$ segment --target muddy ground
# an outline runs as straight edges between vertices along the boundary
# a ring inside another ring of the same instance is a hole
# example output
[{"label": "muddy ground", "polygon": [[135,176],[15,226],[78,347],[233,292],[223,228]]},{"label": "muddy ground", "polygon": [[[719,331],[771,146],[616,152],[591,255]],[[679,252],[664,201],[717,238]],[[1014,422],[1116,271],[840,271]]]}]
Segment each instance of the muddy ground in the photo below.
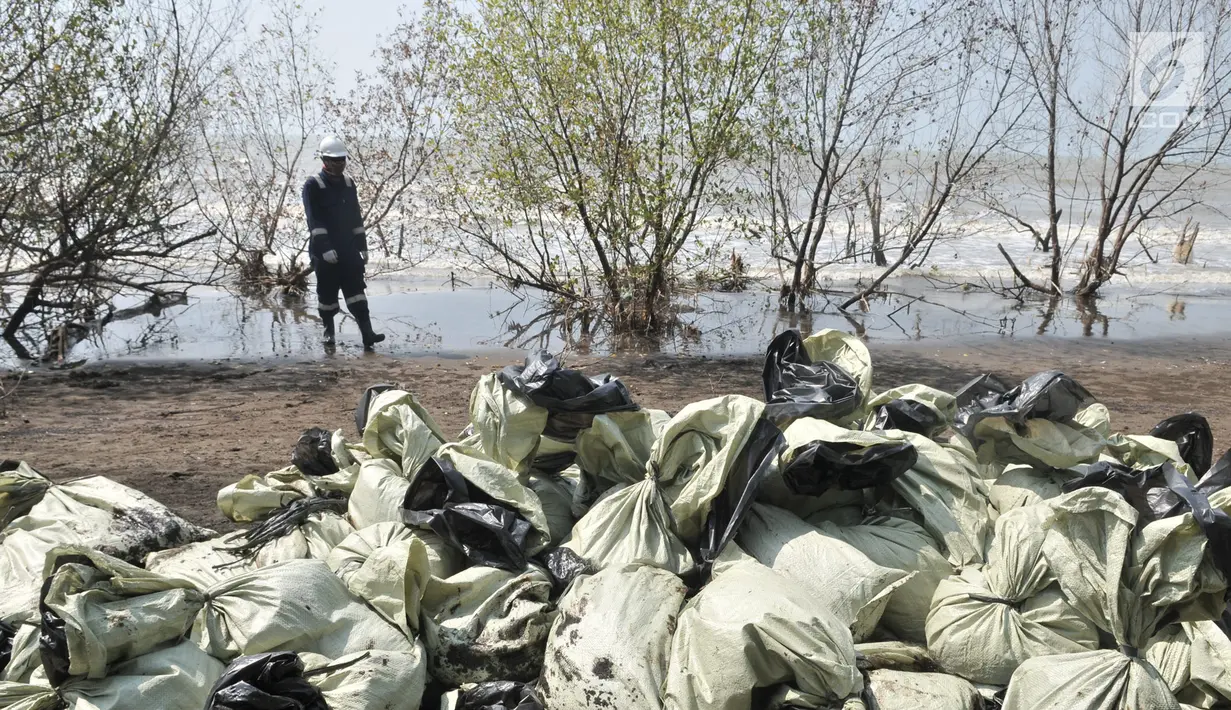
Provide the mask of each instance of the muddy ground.
[{"label": "muddy ground", "polygon": [[[11,373],[3,382],[11,394],[0,402],[0,458],[21,459],[58,481],[99,473],[144,491],[196,522],[222,530],[230,527],[214,506],[217,490],[247,474],[261,474],[285,466],[301,430],[320,425],[354,432],[353,411],[357,398],[369,383],[396,383],[416,393],[448,432],[460,432],[467,422],[468,395],[477,377],[519,359],[515,353],[459,359],[366,357],[296,363],[101,364],[67,372],[37,372],[19,381]],[[1044,369],[1060,369],[1075,377],[1111,408],[1115,429],[1140,434],[1165,417],[1184,411],[1200,411],[1211,420],[1220,449],[1231,445],[1231,341],[1189,340],[1118,342],[1037,340],[994,340],[979,344],[945,346],[872,345],[877,389],[917,382],[953,391],[978,374],[988,371],[1016,381]],[[760,397],[761,358],[687,359],[661,356],[577,357],[566,361],[589,371],[621,375],[641,404],[676,411],[688,402],[732,392]]]}]

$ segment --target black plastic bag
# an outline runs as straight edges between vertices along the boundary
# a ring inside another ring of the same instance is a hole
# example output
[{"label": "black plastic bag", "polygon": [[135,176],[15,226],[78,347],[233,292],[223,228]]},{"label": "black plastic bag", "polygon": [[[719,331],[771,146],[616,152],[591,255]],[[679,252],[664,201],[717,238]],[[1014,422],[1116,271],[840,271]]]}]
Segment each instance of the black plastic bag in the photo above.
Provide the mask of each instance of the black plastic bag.
[{"label": "black plastic bag", "polygon": [[774,422],[806,417],[835,421],[854,412],[863,400],[857,381],[841,367],[829,361],[812,362],[804,346],[804,339],[797,330],[788,330],[775,337],[768,346],[763,367],[763,384],[767,416]]},{"label": "black plastic bag", "polygon": [[296,653],[284,651],[241,657],[232,662],[211,690],[204,710],[330,710],[322,693],[305,678],[303,662]]},{"label": "black plastic bag", "polygon": [[564,547],[558,547],[539,555],[540,562],[547,570],[553,582],[553,591],[557,594],[562,593],[574,579],[584,574],[592,574],[596,572],[591,565],[572,550]]},{"label": "black plastic bag", "polygon": [[1005,383],[994,376],[984,375],[967,384],[956,396],[959,411],[954,426],[969,439],[973,439],[974,428],[982,419],[1001,417],[1014,424],[1023,424],[1030,419],[1043,419],[1059,422],[1070,421],[1078,412],[1097,401],[1088,391],[1069,376],[1057,371],[1049,371],[1035,374],[1012,389],[1006,389]]},{"label": "black plastic bag", "polygon": [[45,605],[45,600],[56,573],[63,565],[78,564],[90,567],[97,567],[92,560],[84,555],[74,554],[65,554],[57,557],[52,564],[50,571],[43,582],[40,594],[39,611],[41,624],[39,641],[41,662],[50,684],[54,689],[72,677],[69,672],[70,664],[69,650],[66,631],[66,622],[54,611]]},{"label": "black plastic bag", "polygon": [[15,635],[17,631],[16,627],[6,622],[0,620],[0,674],[1,676],[11,660]]},{"label": "black plastic bag", "polygon": [[1189,465],[1197,476],[1205,475],[1213,462],[1213,434],[1207,418],[1199,414],[1191,412],[1170,417],[1162,421],[1150,431],[1149,435],[1155,437],[1176,442],[1182,458]]},{"label": "black plastic bag", "polygon": [[1196,488],[1207,496],[1231,486],[1231,450],[1228,450],[1198,481]]},{"label": "black plastic bag", "polygon": [[568,468],[575,462],[577,455],[575,451],[562,451],[556,453],[538,456],[533,460],[532,467],[534,470],[545,474],[556,475]]},{"label": "black plastic bag", "polygon": [[1190,512],[1208,540],[1207,550],[1215,564],[1225,575],[1231,575],[1231,515],[1210,506],[1208,495],[1222,488],[1215,479],[1204,480],[1195,486],[1170,463],[1147,469],[1131,469],[1119,464],[1101,462],[1090,467],[1082,477],[1065,484],[1062,490],[1066,493],[1083,488],[1097,486],[1116,491],[1142,515],[1139,525]]},{"label": "black plastic bag", "polygon": [[395,386],[390,384],[376,384],[368,387],[361,396],[356,407],[355,414],[355,421],[358,433],[362,434],[366,427],[370,405],[373,399],[383,392],[395,389]]},{"label": "black plastic bag", "polygon": [[803,495],[818,496],[835,487],[842,490],[855,490],[875,487],[889,483],[915,466],[918,456],[914,445],[904,441],[863,447],[850,443],[815,441],[800,449],[792,460],[783,470],[783,480],[793,492]]},{"label": "black plastic bag", "polygon": [[303,474],[310,476],[326,476],[338,472],[339,468],[333,456],[332,449],[332,432],[322,428],[311,428],[304,431],[299,438],[292,452],[292,464],[298,468]]},{"label": "black plastic bag", "polygon": [[944,419],[936,410],[924,403],[916,400],[899,398],[877,407],[872,415],[871,428],[875,430],[898,430],[918,434],[929,437],[945,427],[946,423]]},{"label": "black plastic bag", "polygon": [[433,457],[418,471],[403,501],[403,522],[412,526],[431,529],[452,546],[462,551],[473,564],[517,571],[523,570],[528,562],[524,544],[532,526],[519,513],[499,503],[470,483],[449,462]]},{"label": "black plastic bag", "polygon": [[744,446],[726,480],[723,490],[712,502],[699,552],[696,556],[700,561],[702,578],[707,579],[713,564],[727,544],[736,536],[751,506],[756,500],[760,488],[771,472],[776,461],[786,450],[786,441],[778,427],[763,416],[757,421],[754,430]]},{"label": "black plastic bag", "polygon": [[498,376],[503,387],[529,398],[532,402],[548,411],[548,418],[543,434],[564,441],[574,441],[579,431],[591,427],[595,415],[621,411],[633,411],[639,408],[624,384],[609,374],[591,378],[579,371],[562,367],[558,359],[547,351],[541,351],[534,355],[527,355],[524,366],[510,366],[503,369]]},{"label": "black plastic bag", "polygon": [[535,694],[532,687],[524,683],[508,681],[484,682],[460,693],[457,710],[543,710],[543,706]]}]

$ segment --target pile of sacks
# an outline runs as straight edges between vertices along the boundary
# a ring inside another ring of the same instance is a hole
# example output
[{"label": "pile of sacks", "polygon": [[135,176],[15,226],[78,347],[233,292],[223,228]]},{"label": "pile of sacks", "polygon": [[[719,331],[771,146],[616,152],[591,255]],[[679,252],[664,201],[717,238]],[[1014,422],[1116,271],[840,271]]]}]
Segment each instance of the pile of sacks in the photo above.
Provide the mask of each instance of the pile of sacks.
[{"label": "pile of sacks", "polygon": [[1042,373],[1014,387],[984,376],[954,395],[918,384],[877,390],[869,351],[857,338],[832,330],[804,338],[791,330],[771,342],[764,365],[765,401],[731,394],[691,404],[673,414],[639,407],[621,381],[568,370],[547,353],[480,379],[470,398],[470,426],[452,442],[410,392],[386,386],[368,388],[356,409],[357,439],[323,428],[303,432],[288,468],[239,481],[218,493],[219,509],[245,529],[222,536],[197,528],[137,492],[100,478],[55,485],[22,463],[0,470],[0,708],[224,710],[536,710],[760,710],[771,708],[820,710],[1214,708],[1231,704],[1231,646],[1227,597],[1231,548],[1231,454],[1214,464],[1210,428],[1198,414],[1172,417],[1146,436],[1113,435],[1109,412],[1063,373]]}]

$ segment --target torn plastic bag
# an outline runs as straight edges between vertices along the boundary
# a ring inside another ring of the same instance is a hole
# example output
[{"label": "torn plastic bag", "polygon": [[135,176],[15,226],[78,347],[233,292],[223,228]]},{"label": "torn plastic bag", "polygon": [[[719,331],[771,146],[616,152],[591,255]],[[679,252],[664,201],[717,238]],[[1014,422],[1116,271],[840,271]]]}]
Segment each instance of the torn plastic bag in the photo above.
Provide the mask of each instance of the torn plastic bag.
[{"label": "torn plastic bag", "polygon": [[205,710],[332,710],[317,687],[311,684],[305,676],[305,664],[298,654],[288,651],[246,655],[233,661],[210,691]]},{"label": "torn plastic bag", "polygon": [[1083,387],[1070,377],[1058,371],[1046,371],[1029,377],[1011,390],[1002,380],[991,375],[980,376],[963,387],[956,395],[959,411],[955,422],[958,429],[969,439],[974,439],[976,425],[981,421],[990,418],[1002,418],[1014,424],[1021,424],[1036,418],[1059,422],[1071,421],[1079,412],[1095,402],[1095,398]]},{"label": "torn plastic bag", "polygon": [[292,559],[324,559],[332,549],[355,529],[344,516],[348,500],[341,498],[312,497],[295,500],[283,508],[272,511],[264,518],[245,531],[227,538],[234,544],[226,550],[237,558],[261,567]]},{"label": "torn plastic bag", "polygon": [[332,660],[326,657],[309,653],[300,654],[305,666],[305,676],[312,685],[319,689],[329,710],[420,710],[427,679],[426,653],[421,643],[416,643],[411,653],[387,652],[379,649],[360,652]]},{"label": "torn plastic bag", "polygon": [[138,491],[101,476],[92,476],[70,482],[51,486],[27,514],[11,522],[5,529],[6,535],[20,529],[43,537],[44,528],[70,530],[74,538],[57,540],[63,544],[78,544],[138,565],[149,552],[171,548],[207,539],[216,535],[213,531],[199,527],[177,515],[160,503]]},{"label": "torn plastic bag", "polygon": [[498,373],[491,373],[480,378],[471,394],[469,410],[471,424],[480,449],[491,459],[517,473],[526,473],[535,459],[548,418],[548,410],[535,404],[528,398],[503,386]]},{"label": "torn plastic bag", "polygon": [[40,607],[41,627],[40,646],[44,669],[53,686],[58,686],[71,677],[103,678],[114,664],[143,655],[187,634],[204,603],[204,596],[187,581],[162,577],[92,550],[76,547],[58,547],[48,553]]},{"label": "torn plastic bag", "polygon": [[729,545],[715,568],[714,579],[684,606],[673,641],[663,697],[665,710],[753,710],[764,706],[765,694],[786,689],[802,701],[799,707],[818,708],[841,707],[844,700],[860,696],[863,686],[849,629],[821,602],[795,582],[745,556],[736,545]]},{"label": "torn plastic bag", "polygon": [[360,462],[369,458],[362,446],[348,443],[340,430],[332,431],[320,428],[311,428],[303,432],[292,451],[292,467],[307,476],[316,490],[348,494],[353,487]]},{"label": "torn plastic bag", "polygon": [[354,488],[348,499],[347,516],[356,529],[361,530],[375,524],[387,522],[402,522],[404,500],[410,485],[409,479],[403,476],[399,465],[388,459],[372,459],[361,464]]},{"label": "torn plastic bag", "polygon": [[1013,389],[1006,390],[1004,383],[994,377],[985,375],[968,384],[957,396],[959,411],[955,425],[977,451],[980,463],[1017,463],[1063,468],[1096,461],[1106,443],[1104,436],[1097,430],[1074,421],[1085,408],[1096,404],[1092,395],[1073,379],[1056,370],[1033,375]]},{"label": "torn plastic bag", "polygon": [[[813,362],[826,361],[834,363],[855,379],[859,386],[864,402],[873,395],[873,361],[866,345],[858,336],[835,329],[822,329],[805,338],[803,344],[806,352]],[[849,420],[853,422],[856,417],[862,417],[862,405],[859,413]]]},{"label": "torn plastic bag", "polygon": [[[789,426],[782,432],[787,446],[776,471],[771,471],[758,493],[760,501],[791,511],[803,519],[822,511],[844,508],[861,509],[868,503],[864,490],[854,485],[871,481],[858,470],[843,472],[842,479],[852,483],[850,488],[827,483],[837,483],[824,467],[825,459],[795,462],[796,456],[817,447],[818,442],[824,443],[829,452],[860,452],[865,451],[886,452],[903,444],[903,439],[886,437],[883,432],[868,432],[849,429],[817,419],[800,419]],[[795,485],[802,485],[817,493],[802,495],[788,482],[782,472],[794,464]],[[803,464],[813,462],[819,464],[815,469],[807,468]],[[863,517],[862,513],[856,513],[854,522]]]},{"label": "torn plastic bag", "polygon": [[1028,658],[1096,650],[1099,643],[1098,630],[1064,599],[1044,556],[1042,523],[1048,513],[1041,507],[1028,507],[1010,512],[998,518],[986,565],[981,572],[970,567],[961,574],[944,580],[936,590],[926,625],[928,650],[944,669],[978,684],[1007,685],[1014,671]]},{"label": "torn plastic bag", "polygon": [[[534,492],[519,482],[515,474],[493,462],[462,453],[460,458],[444,455],[430,459],[414,479],[406,494],[403,519],[408,525],[429,529],[461,550],[472,563],[517,571],[525,567],[528,557],[544,547],[550,536],[542,506]],[[530,521],[523,517],[522,512],[536,516],[539,527],[536,531]],[[464,462],[472,476],[464,475],[455,462]]]},{"label": "torn plastic bag", "polygon": [[472,685],[460,690],[449,693],[443,698],[442,710],[544,710],[539,702],[532,687],[526,683],[505,681],[495,681]]},{"label": "torn plastic bag", "polygon": [[618,483],[636,483],[644,478],[654,443],[670,420],[669,414],[661,410],[642,409],[635,411],[596,415],[591,426],[577,436],[577,463],[585,475],[596,482],[597,494]]},{"label": "torn plastic bag", "polygon": [[875,698],[877,710],[921,710],[925,709],[964,710],[982,710],[984,706],[981,696],[971,683],[960,677],[938,673],[915,673],[890,670],[873,670],[868,675],[868,685],[871,696]]},{"label": "torn plastic bag", "polygon": [[320,428],[311,428],[304,431],[299,438],[292,452],[292,464],[308,476],[325,476],[339,472],[339,467],[333,456],[333,431]]},{"label": "torn plastic bag", "polygon": [[[729,395],[690,404],[680,411],[667,425],[654,445],[647,471],[659,481],[671,506],[679,534],[687,543],[700,543],[712,503],[723,491],[730,473],[741,464],[747,465],[745,446],[761,428],[758,424],[766,406],[762,403],[741,395]],[[752,465],[745,470],[755,471],[758,466]]]},{"label": "torn plastic bag", "polygon": [[223,581],[206,592],[207,601],[193,628],[193,637],[210,655],[227,662],[239,656],[286,650],[317,653],[333,658],[372,648],[405,653],[412,653],[412,644],[404,634],[350,594],[343,582],[321,560],[294,560],[270,566]]},{"label": "torn plastic bag", "polygon": [[789,462],[783,467],[782,476],[787,485],[797,494],[819,496],[834,486],[847,491],[886,485],[916,464],[917,454],[913,445],[906,441],[887,442],[864,447],[857,444],[845,442],[828,442],[820,440],[789,451]]},{"label": "torn plastic bag", "polygon": [[524,366],[508,366],[499,373],[499,381],[506,388],[526,398],[547,411],[548,415],[542,434],[563,441],[574,441],[579,432],[589,427],[596,415],[624,411],[632,411],[638,408],[626,386],[618,379],[606,374],[593,378],[588,377],[578,370],[564,368],[556,357],[545,350],[526,357]]},{"label": "torn plastic bag", "polygon": [[[436,457],[415,476],[414,483],[418,488],[412,487],[407,493],[408,498],[425,499],[424,496],[439,499],[445,489],[461,491],[457,486],[456,476],[447,477],[442,488],[443,464],[464,479],[466,494],[471,502],[493,502],[505,507],[530,524],[531,529],[527,534],[526,551],[532,555],[546,548],[550,539],[550,528],[542,504],[537,495],[518,474],[487,457],[481,450],[463,443],[451,443],[441,447]],[[429,485],[425,479],[426,475],[434,482]]]},{"label": "torn plastic bag", "polygon": [[0,463],[0,530],[4,529],[10,522],[28,513],[32,507],[38,503],[53,484],[50,480],[40,474],[24,462],[6,460]]},{"label": "torn plastic bag", "polygon": [[559,614],[549,636],[543,673],[537,689],[546,710],[597,710],[616,707],[629,710],[659,710],[661,688],[666,677],[672,638],[688,587],[673,573],[642,565],[628,565],[608,568],[596,574],[578,579],[558,602]]},{"label": "torn plastic bag", "polygon": [[[1143,655],[1152,637],[1178,613],[1204,606],[1212,614],[1216,604],[1225,603],[1226,579],[1205,559],[1206,540],[1190,512],[1139,526],[1140,514],[1118,494],[1102,488],[1083,488],[1039,506],[1045,509],[1043,549],[1045,558],[1067,599],[1080,613],[1112,637],[1116,649],[1033,658],[1023,663],[1013,675],[1004,703],[1005,710],[1095,710],[1127,708],[1179,708],[1178,702],[1161,672]],[[1231,506],[1231,494],[1221,491],[1213,496],[1219,510]]]},{"label": "torn plastic bag", "polygon": [[388,390],[377,395],[370,403],[366,425],[363,432],[363,443],[369,455],[375,458],[389,458],[399,463],[404,476],[411,478],[447,439],[433,418],[411,393],[400,390]]},{"label": "torn plastic bag", "polygon": [[1080,477],[1086,465],[1079,466],[1072,469],[1041,469],[1026,465],[1012,465],[1007,467],[990,488],[989,499],[994,508],[1002,515],[1015,509],[1037,504],[1062,495],[1064,485]]},{"label": "torn plastic bag", "polygon": [[344,582],[351,593],[365,602],[388,622],[401,630],[410,638],[414,638],[419,628],[419,607],[428,579],[433,574],[427,546],[411,530],[395,524],[383,524],[379,530],[368,529],[354,533],[333,550],[327,560],[329,567]]},{"label": "torn plastic bag", "polygon": [[767,416],[776,422],[784,423],[804,417],[839,421],[854,412],[864,400],[856,379],[836,364],[828,361],[813,361],[804,346],[804,340],[797,330],[787,330],[775,337],[767,347],[762,376]]},{"label": "torn plastic bag", "polygon": [[844,624],[855,629],[855,641],[862,641],[878,624],[891,594],[911,577],[911,573],[878,565],[857,549],[839,539],[825,535],[787,511],[757,503],[752,509],[738,538],[739,546],[760,563],[799,584]]},{"label": "torn plastic bag", "polygon": [[557,547],[542,553],[535,561],[547,570],[553,584],[553,594],[563,594],[574,579],[582,575],[594,574],[596,570],[591,564],[567,547]]},{"label": "torn plastic bag", "polygon": [[952,425],[957,413],[956,400],[953,395],[924,385],[915,384],[898,387],[873,396],[866,405],[871,412],[863,428],[870,430],[884,430],[893,429],[915,433],[930,437],[936,436]]},{"label": "torn plastic bag", "polygon": [[1083,476],[1065,485],[1066,492],[1094,486],[1110,489],[1123,497],[1136,509],[1144,523],[1185,513],[1191,513],[1209,542],[1209,551],[1215,563],[1223,573],[1231,576],[1231,515],[1210,505],[1209,495],[1223,489],[1226,482],[1208,477],[1194,486],[1176,467],[1169,463],[1149,469],[1133,470],[1114,464],[1103,462],[1090,467]]},{"label": "torn plastic bag", "polygon": [[876,565],[915,574],[892,592],[884,609],[881,624],[900,639],[922,642],[926,639],[925,622],[937,585],[953,573],[953,567],[938,550],[935,542],[923,528],[908,520],[884,516],[874,516],[850,526],[824,522],[815,525],[820,533],[843,541],[861,552]]},{"label": "torn plastic bag", "polygon": [[595,571],[632,564],[641,564],[659,568],[680,576],[687,576],[695,570],[694,560],[687,547],[675,532],[670,510],[659,487],[651,477],[611,493],[599,500],[575,526],[560,548],[570,550],[587,563]]},{"label": "torn plastic bag", "polygon": [[1184,461],[1189,464],[1196,475],[1200,476],[1207,472],[1213,462],[1213,434],[1207,418],[1199,414],[1191,412],[1166,418],[1150,431],[1151,436],[1175,442]]},{"label": "torn plastic bag", "polygon": [[786,447],[786,442],[778,428],[766,418],[757,421],[752,435],[745,444],[742,452],[727,477],[720,495],[712,501],[698,557],[703,575],[706,574],[723,549],[737,534],[745,518],[756,501],[761,487],[771,474],[780,464],[780,458]]},{"label": "torn plastic bag", "polygon": [[533,681],[541,671],[547,635],[555,619],[555,611],[549,600],[552,585],[546,571],[532,565],[518,573],[490,567],[472,567],[446,580],[430,580],[421,605],[422,639],[428,651],[430,676],[453,687],[466,683],[479,683],[498,680]]}]

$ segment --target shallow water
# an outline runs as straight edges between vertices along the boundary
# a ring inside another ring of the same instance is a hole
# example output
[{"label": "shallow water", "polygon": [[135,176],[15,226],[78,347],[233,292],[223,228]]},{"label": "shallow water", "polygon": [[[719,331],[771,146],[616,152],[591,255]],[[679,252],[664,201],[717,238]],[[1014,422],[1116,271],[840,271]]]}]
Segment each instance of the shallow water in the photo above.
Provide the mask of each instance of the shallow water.
[{"label": "shallow water", "polygon": [[[986,292],[935,291],[922,281],[900,280],[892,286],[899,293],[874,299],[845,316],[835,310],[795,316],[778,311],[776,294],[763,291],[699,294],[681,303],[680,323],[670,334],[656,339],[612,339],[599,327],[586,336],[579,325],[546,315],[538,298],[515,296],[491,285],[449,289],[426,279],[388,278],[370,281],[371,308],[376,326],[389,336],[379,351],[398,356],[454,354],[539,347],[599,355],[615,352],[657,352],[706,355],[741,355],[762,353],[766,343],[779,331],[793,326],[806,332],[829,327],[857,332],[871,341],[931,341],[939,344],[986,338],[1022,339],[1040,336],[1123,340],[1231,336],[1231,294],[1210,294],[1204,289],[1186,294],[1178,287],[1165,292],[1111,291],[1089,308],[1070,301],[1015,303]],[[159,316],[147,315],[114,323],[75,346],[66,360],[122,360],[313,359],[360,354],[359,337],[354,321],[344,316],[339,325],[339,346],[332,356],[318,342],[319,325],[311,299],[247,298],[216,290],[198,289],[190,293],[189,304],[168,308]],[[10,352],[4,359],[11,366],[17,362]]]}]

